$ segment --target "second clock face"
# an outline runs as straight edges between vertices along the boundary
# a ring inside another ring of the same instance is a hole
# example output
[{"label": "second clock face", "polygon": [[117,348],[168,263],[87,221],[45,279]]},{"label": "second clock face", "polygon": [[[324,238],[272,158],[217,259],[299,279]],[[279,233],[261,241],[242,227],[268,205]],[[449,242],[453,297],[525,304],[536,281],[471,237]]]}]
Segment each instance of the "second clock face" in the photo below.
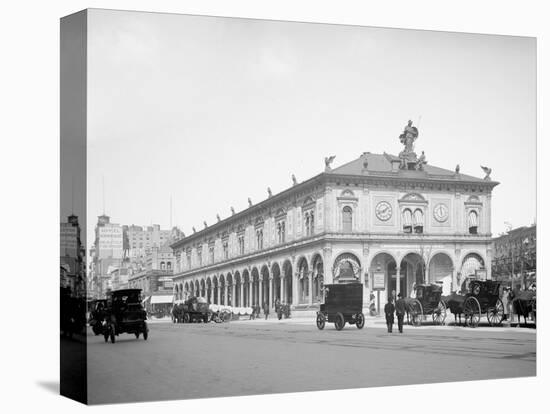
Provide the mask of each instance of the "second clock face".
[{"label": "second clock face", "polygon": [[382,221],[386,221],[390,219],[392,215],[392,209],[391,205],[387,202],[383,201],[378,203],[375,209],[375,212],[378,219]]},{"label": "second clock face", "polygon": [[449,213],[448,207],[444,204],[440,203],[435,206],[433,211],[434,217],[437,221],[441,222],[445,222],[448,219]]}]

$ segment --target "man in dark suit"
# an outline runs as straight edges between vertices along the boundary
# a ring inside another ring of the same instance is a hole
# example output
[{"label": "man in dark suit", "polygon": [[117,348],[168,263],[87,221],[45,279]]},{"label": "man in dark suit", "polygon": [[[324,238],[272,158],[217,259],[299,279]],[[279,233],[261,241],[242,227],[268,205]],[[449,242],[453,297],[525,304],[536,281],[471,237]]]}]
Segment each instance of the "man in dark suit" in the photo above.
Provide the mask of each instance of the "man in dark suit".
[{"label": "man in dark suit", "polygon": [[395,307],[393,303],[393,297],[390,296],[390,297],[387,304],[385,305],[384,310],[385,314],[388,333],[392,333],[392,329],[394,321],[394,317]]},{"label": "man in dark suit", "polygon": [[397,314],[398,328],[400,333],[403,333],[403,321],[406,309],[405,308],[405,302],[403,298],[401,293],[398,294],[398,299],[396,302],[395,306],[396,316]]}]

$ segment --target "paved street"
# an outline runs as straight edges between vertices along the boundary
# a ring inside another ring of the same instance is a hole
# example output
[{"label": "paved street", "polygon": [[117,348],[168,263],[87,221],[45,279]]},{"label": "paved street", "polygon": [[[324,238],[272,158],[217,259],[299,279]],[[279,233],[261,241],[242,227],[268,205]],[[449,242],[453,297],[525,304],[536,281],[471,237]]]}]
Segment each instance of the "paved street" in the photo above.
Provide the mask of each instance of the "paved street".
[{"label": "paved street", "polygon": [[323,331],[318,331],[313,320],[241,321],[221,324],[189,324],[151,323],[148,341],[126,334],[119,335],[115,344],[105,343],[102,336],[88,335],[88,382],[90,403],[102,403],[229,396],[410,384],[533,376],[536,372],[536,331],[528,328],[471,328],[425,326],[416,328],[405,326],[405,334],[387,334],[381,321],[368,320],[363,331],[348,325],[340,333],[329,323]]}]

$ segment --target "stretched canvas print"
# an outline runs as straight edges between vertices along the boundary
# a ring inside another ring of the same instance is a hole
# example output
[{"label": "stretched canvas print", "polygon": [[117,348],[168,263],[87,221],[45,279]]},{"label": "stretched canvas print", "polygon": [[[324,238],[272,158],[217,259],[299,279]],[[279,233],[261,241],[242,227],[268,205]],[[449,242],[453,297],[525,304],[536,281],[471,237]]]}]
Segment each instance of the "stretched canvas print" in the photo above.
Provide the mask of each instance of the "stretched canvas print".
[{"label": "stretched canvas print", "polygon": [[536,42],[535,38],[216,17],[92,9],[61,18],[61,209],[60,213],[61,363],[61,394],[84,403],[96,404],[313,391],[536,376]]}]

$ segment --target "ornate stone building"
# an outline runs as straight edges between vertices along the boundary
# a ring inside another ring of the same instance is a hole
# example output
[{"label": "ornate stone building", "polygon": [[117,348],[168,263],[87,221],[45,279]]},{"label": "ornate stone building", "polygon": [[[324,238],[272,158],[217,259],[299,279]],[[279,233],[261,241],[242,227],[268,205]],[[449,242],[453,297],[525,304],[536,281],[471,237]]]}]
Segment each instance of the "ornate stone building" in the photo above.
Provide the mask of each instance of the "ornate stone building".
[{"label": "ornate stone building", "polygon": [[325,158],[325,171],[301,183],[294,181],[291,187],[244,210],[171,244],[176,257],[174,292],[176,300],[192,295],[205,296],[211,303],[245,306],[267,303],[272,307],[276,299],[292,304],[295,310],[314,308],[320,303],[323,284],[359,281],[364,284],[365,307],[371,290],[379,290],[385,299],[394,290],[409,296],[413,284],[440,281],[455,290],[467,276],[477,274],[491,279],[491,191],[498,183],[489,179],[490,169],[484,167],[487,176],[483,179],[461,174],[458,167],[452,171],[428,165],[423,152],[418,158],[412,148],[419,131],[409,123],[400,139],[406,148],[398,155],[363,153],[360,157],[335,169],[330,166],[335,157]]}]

